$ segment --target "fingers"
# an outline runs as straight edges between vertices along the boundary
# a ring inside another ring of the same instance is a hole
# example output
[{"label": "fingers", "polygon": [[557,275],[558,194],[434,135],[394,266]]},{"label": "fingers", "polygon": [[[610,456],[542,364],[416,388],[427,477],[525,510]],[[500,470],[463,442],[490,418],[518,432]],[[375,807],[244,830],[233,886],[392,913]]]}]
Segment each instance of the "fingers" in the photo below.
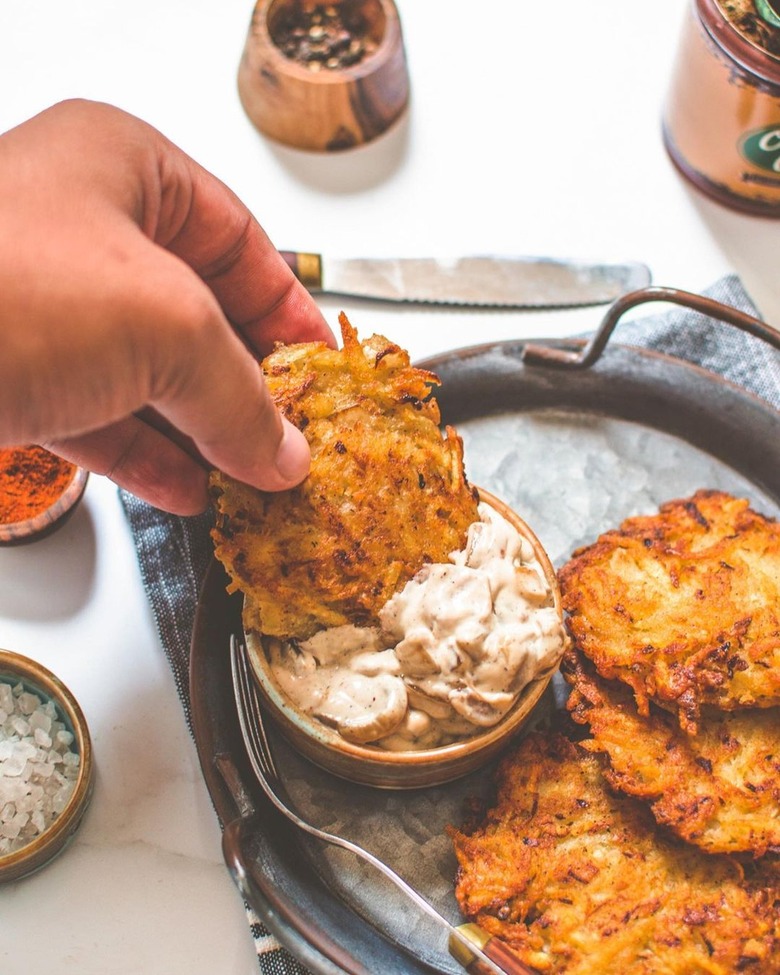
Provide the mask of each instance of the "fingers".
[{"label": "fingers", "polygon": [[136,417],[129,417],[82,436],[46,442],[44,446],[61,456],[98,474],[106,476],[138,497],[163,510],[185,516],[201,513],[208,505],[208,469],[166,436]]},{"label": "fingers", "polygon": [[297,281],[249,210],[221,181],[201,167],[153,127],[110,105],[75,99],[51,107],[0,138],[0,164],[5,163],[0,193],[7,187],[10,207],[26,196],[33,207],[40,207],[42,219],[64,214],[94,222],[96,228],[109,217],[133,222],[142,233],[186,262],[212,289],[230,322],[244,331],[246,339],[263,355],[277,342],[324,341],[335,345],[331,331],[310,295]]},{"label": "fingers", "polygon": [[[45,442],[44,446],[70,461],[108,478],[121,487],[158,508],[182,516],[196,515],[207,509],[209,466],[168,436],[138,417],[132,416],[81,436]],[[281,436],[270,469],[262,466],[255,479],[268,490],[298,483],[308,471],[310,457],[308,445],[298,430],[283,420]],[[234,464],[227,447],[221,467],[237,476],[244,471]],[[248,480],[256,475],[251,473],[240,479]]]},{"label": "fingers", "polygon": [[297,280],[261,227],[241,201],[223,183],[180,152],[173,166],[169,157],[160,165],[162,204],[154,234],[156,240],[191,266],[214,292],[229,321],[238,327],[261,356],[270,351],[276,341],[293,342],[323,341],[335,347],[335,338],[312,297]]},{"label": "fingers", "polygon": [[153,386],[150,401],[167,422],[188,435],[196,451],[209,463],[238,479],[264,490],[280,490],[294,486],[306,476],[310,461],[310,451],[305,437],[279,414],[263,380],[261,368],[224,319],[215,303],[198,326],[192,314],[178,331],[186,337],[175,349],[164,350],[155,345]]},{"label": "fingers", "polygon": [[148,125],[108,106],[73,101],[46,112],[0,139],[0,220],[6,232],[0,239],[1,318],[4,354],[0,358],[0,442],[43,442],[159,506],[178,513],[193,513],[204,506],[208,465],[266,491],[289,488],[305,477],[311,457],[304,436],[280,417],[266,389],[255,353],[266,353],[276,341],[336,343],[314,301],[296,279],[245,206],[226,187]]},{"label": "fingers", "polygon": [[[45,290],[36,295],[36,275],[17,273],[16,280],[26,282],[22,302],[10,300],[11,282],[6,290],[5,356],[0,357],[0,442],[51,442],[68,449],[69,456],[165,509],[185,514],[204,507],[206,465],[217,466],[231,476],[267,491],[293,487],[307,474],[310,456],[305,438],[281,419],[264,384],[260,366],[224,316],[212,292],[179,259],[155,246],[134,229],[129,233],[113,235],[114,261],[106,250],[95,266],[83,257],[78,270],[84,277],[76,287],[70,263],[65,261],[58,278],[51,260]],[[141,425],[137,414],[151,406],[166,423]],[[56,328],[49,326],[52,287],[58,298]],[[71,228],[69,245],[95,253]]]},{"label": "fingers", "polygon": [[[303,479],[308,471],[310,456],[308,445],[302,434],[273,411],[262,419],[258,430],[246,429],[242,417],[238,416],[233,424],[238,442],[234,446],[220,438],[213,449],[199,439],[192,442],[185,440],[166,418],[153,416],[145,409],[142,416],[131,416],[79,436],[48,441],[43,445],[69,460],[110,479],[138,497],[163,510],[182,516],[196,515],[208,506],[208,459],[200,455],[206,449],[212,456],[212,463],[234,476],[267,490],[289,487]],[[255,458],[244,440],[245,436],[256,439],[263,445],[270,445],[266,456]],[[275,428],[270,435],[262,425],[267,422]],[[242,461],[233,459],[236,449]],[[178,412],[179,405],[175,404],[172,412]],[[248,361],[253,362],[247,353],[243,352]],[[193,426],[199,427],[196,416]],[[196,389],[193,394],[199,400]]]},{"label": "fingers", "polygon": [[310,464],[310,451],[304,436],[280,416],[263,380],[261,367],[226,319],[211,290],[169,252],[151,253],[153,246],[144,240],[136,261],[132,292],[124,300],[134,302],[134,312],[126,317],[125,336],[131,343],[136,377],[146,377],[135,408],[150,405],[165,424],[152,421],[160,433],[166,433],[192,455],[238,479],[266,491],[290,488],[304,479]]}]

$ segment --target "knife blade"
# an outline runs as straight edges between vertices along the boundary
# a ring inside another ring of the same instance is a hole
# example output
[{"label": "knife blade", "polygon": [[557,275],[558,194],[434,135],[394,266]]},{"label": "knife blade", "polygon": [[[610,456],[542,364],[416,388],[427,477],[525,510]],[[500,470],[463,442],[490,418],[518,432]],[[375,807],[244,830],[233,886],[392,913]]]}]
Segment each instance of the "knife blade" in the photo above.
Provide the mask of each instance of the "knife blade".
[{"label": "knife blade", "polygon": [[621,295],[647,286],[652,278],[648,267],[640,262],[598,263],[537,257],[475,256],[450,259],[424,258],[369,258],[331,259],[319,254],[284,250],[279,253],[311,294],[329,294],[382,301],[494,308],[552,308],[575,307],[609,303]]}]

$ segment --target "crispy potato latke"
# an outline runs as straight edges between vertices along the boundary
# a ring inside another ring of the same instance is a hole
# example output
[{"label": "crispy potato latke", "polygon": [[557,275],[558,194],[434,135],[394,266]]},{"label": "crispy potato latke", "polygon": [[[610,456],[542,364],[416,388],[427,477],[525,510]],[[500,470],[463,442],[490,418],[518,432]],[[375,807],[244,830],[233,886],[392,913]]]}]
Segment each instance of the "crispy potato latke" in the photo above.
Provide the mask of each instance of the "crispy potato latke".
[{"label": "crispy potato latke", "polygon": [[699,491],[692,497],[663,504],[658,514],[631,518],[587,547],[579,548],[559,573],[564,609],[570,614],[569,628],[577,647],[594,663],[601,677],[620,679],[632,687],[641,713],[647,716],[651,699],[677,712],[681,726],[695,734],[702,705],[711,705],[724,710],[780,706],[780,524],[751,510],[747,501],[716,491]]},{"label": "crispy potato latke", "polygon": [[640,715],[630,690],[623,682],[600,680],[582,656],[570,651],[564,661],[564,676],[573,686],[567,705],[575,721],[588,725],[592,738],[581,743],[587,750],[606,754],[608,762],[604,775],[613,788],[648,801],[656,820],[689,842],[711,853],[749,853],[757,857],[769,851],[780,854],[780,708],[748,709],[732,712],[703,712],[695,737],[681,730],[673,715],[652,705],[647,716]]},{"label": "crispy potato latke", "polygon": [[546,738],[534,733],[502,761],[499,769],[497,804],[473,832],[450,830],[459,864],[456,894],[463,914],[512,946],[527,964],[543,972],[570,975],[730,975],[735,972],[768,975],[780,973],[780,870],[766,859],[742,864],[734,857],[709,855],[659,832],[645,804],[611,791],[603,776],[601,759],[561,736]]},{"label": "crispy potato latke", "polygon": [[306,639],[320,629],[348,623],[367,626],[375,623],[379,609],[426,563],[446,562],[450,553],[464,546],[469,525],[478,520],[476,491],[469,486],[463,468],[462,443],[450,427],[442,438],[438,405],[430,393],[439,380],[434,374],[411,366],[408,353],[379,335],[361,342],[344,314],[340,316],[344,348],[335,351],[321,343],[280,346],[263,361],[263,371],[272,396],[280,411],[305,434],[313,452],[310,473],[299,487],[278,493],[261,492],[216,472],[211,480],[217,518],[213,535],[216,553],[231,577],[231,589],[245,593],[244,626],[283,639]]}]

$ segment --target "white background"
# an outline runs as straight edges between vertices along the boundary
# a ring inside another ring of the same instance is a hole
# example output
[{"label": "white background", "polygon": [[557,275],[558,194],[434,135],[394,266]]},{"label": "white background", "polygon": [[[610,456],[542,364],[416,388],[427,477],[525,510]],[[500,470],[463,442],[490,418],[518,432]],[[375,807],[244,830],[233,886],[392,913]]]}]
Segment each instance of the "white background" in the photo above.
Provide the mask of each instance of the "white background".
[{"label": "white background", "polygon": [[[236,73],[252,9],[248,0],[4,0],[0,6],[0,130],[7,129],[56,101],[76,95],[112,102],[155,125],[234,189],[250,205],[278,247],[345,255],[535,254],[646,261],[656,283],[700,291],[726,272],[737,271],[767,319],[780,325],[780,281],[776,272],[780,223],[738,215],[706,200],[681,181],[661,146],[660,120],[686,0],[657,0],[652,4],[563,0],[543,7],[528,0],[399,0],[412,88],[410,111],[392,131],[368,147],[332,157],[303,153],[268,143],[249,123],[237,98]],[[63,975],[254,973],[257,969],[241,902],[222,866],[217,826],[141,585],[131,541],[113,485],[93,476],[83,506],[61,533],[26,548],[0,550],[0,646],[38,658],[70,685],[88,715],[99,769],[94,800],[77,840],[61,858],[34,877],[0,889],[0,973],[34,975],[55,969]],[[596,325],[599,311],[510,313],[394,309],[327,299],[321,303],[332,322],[342,306],[363,335],[377,330],[409,348],[414,358],[496,338],[563,335]]]}]

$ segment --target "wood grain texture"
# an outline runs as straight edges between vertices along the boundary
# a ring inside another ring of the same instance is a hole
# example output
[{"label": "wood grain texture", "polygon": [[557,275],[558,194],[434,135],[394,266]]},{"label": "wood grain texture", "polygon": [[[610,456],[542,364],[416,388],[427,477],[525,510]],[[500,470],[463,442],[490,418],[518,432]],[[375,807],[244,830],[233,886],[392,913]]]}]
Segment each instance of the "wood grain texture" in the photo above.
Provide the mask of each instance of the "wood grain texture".
[{"label": "wood grain texture", "polygon": [[284,55],[273,39],[274,18],[301,0],[257,0],[238,72],[239,95],[247,115],[261,133],[285,145],[310,151],[333,152],[349,149],[371,141],[388,129],[401,115],[408,104],[409,82],[400,19],[392,0],[337,0],[328,6],[348,5],[358,8],[366,23],[375,49],[358,63],[349,66],[315,71],[298,61]]}]

